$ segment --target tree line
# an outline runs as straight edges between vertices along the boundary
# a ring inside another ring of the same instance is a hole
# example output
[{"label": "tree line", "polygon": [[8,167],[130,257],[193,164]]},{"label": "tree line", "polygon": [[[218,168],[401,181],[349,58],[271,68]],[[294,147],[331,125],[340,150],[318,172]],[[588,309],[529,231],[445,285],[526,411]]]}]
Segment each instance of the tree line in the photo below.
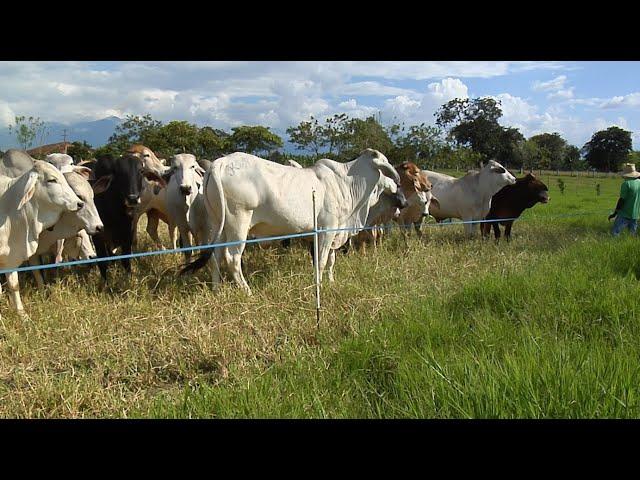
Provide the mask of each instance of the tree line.
[{"label": "tree line", "polygon": [[[558,132],[537,134],[526,139],[517,128],[501,126],[499,121],[503,114],[499,100],[487,97],[468,99],[454,99],[441,106],[435,114],[435,125],[394,123],[385,126],[375,114],[364,119],[350,117],[342,112],[322,120],[312,117],[286,129],[289,142],[295,145],[299,153],[294,154],[282,151],[284,140],[266,126],[239,126],[226,131],[208,126],[200,127],[186,121],[160,122],[149,115],[139,116],[129,115],[115,130],[106,144],[95,149],[85,142],[73,142],[67,152],[75,158],[88,158],[106,154],[118,154],[134,143],[143,143],[163,159],[182,152],[194,153],[199,158],[214,159],[234,151],[242,151],[283,163],[288,159],[294,159],[306,167],[320,158],[329,158],[339,161],[350,161],[366,148],[373,148],[381,151],[395,164],[410,160],[425,168],[470,169],[489,159],[495,159],[508,168],[539,169],[616,171],[621,169],[621,163],[640,161],[640,152],[632,150],[631,132],[613,126],[595,133],[582,148],[569,144]],[[21,144],[31,143],[44,128],[39,118],[16,117],[16,127],[12,130]]]}]

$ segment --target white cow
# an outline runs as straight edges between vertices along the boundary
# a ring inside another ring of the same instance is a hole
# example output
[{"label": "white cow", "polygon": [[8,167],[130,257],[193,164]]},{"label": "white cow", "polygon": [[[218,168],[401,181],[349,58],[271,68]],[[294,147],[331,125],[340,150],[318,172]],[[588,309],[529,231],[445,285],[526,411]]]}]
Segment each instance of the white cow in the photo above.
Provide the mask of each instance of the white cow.
[{"label": "white cow", "polygon": [[[473,171],[460,178],[426,170],[425,171],[433,186],[432,191],[439,201],[439,205],[431,205],[430,214],[437,220],[449,218],[458,218],[464,221],[475,221],[484,219],[490,210],[492,197],[505,186],[514,184],[516,180],[504,167],[494,160],[490,160],[478,171]],[[465,232],[471,236],[476,232],[478,224],[464,224]]]},{"label": "white cow", "polygon": [[[368,214],[370,197],[380,180],[381,175],[387,175],[399,183],[399,175],[383,154],[375,150],[367,149],[356,159],[348,163],[335,165],[331,168],[319,161],[312,168],[301,169],[271,162],[249,154],[237,152],[216,160],[205,176],[204,191],[206,209],[218,229],[213,239],[214,243],[221,242],[244,241],[250,233],[259,237],[291,234],[310,231],[314,228],[312,192],[316,191],[316,218],[319,229],[354,228],[363,228]],[[224,266],[229,269],[235,282],[251,295],[250,289],[241,271],[241,257],[246,244],[242,244],[216,249],[215,258],[217,266]],[[328,261],[332,250],[343,245],[349,237],[341,232],[328,232],[319,234],[319,266],[321,279]],[[184,268],[182,272],[193,271],[205,265],[213,256],[209,249],[194,262]],[[212,278],[215,286],[220,282],[220,272],[211,264]],[[333,168],[342,172],[337,174]]]},{"label": "white cow", "polygon": [[169,216],[167,202],[167,188],[161,186],[156,182],[142,178],[143,185],[140,197],[140,202],[135,211],[132,226],[134,230],[134,241],[137,245],[137,225],[142,215],[147,214],[147,222],[146,231],[154,242],[157,248],[164,250],[165,248],[160,239],[158,233],[158,228],[160,219],[167,224],[171,246],[174,250],[177,246],[177,239],[176,226]]},{"label": "white cow", "polygon": [[[61,261],[65,239],[74,239],[80,230],[85,230],[91,236],[101,231],[104,227],[94,202],[94,193],[100,193],[108,187],[109,180],[106,178],[100,179],[91,186],[88,181],[92,172],[88,167],[74,165],[71,156],[64,154],[51,154],[46,157],[47,161],[56,167],[63,175],[68,184],[81,201],[84,202],[84,207],[76,212],[65,212],[51,229],[44,230],[40,235],[36,252],[29,260],[29,265],[40,265],[39,256],[48,252],[54,247],[56,254],[56,263]],[[17,150],[9,150],[4,154],[0,173],[4,172],[11,177],[16,177],[31,168],[35,160],[23,151]],[[39,288],[44,288],[44,283],[40,271],[36,270],[33,273]]]},{"label": "white cow", "polygon": [[[171,222],[176,225],[181,235],[183,247],[192,247],[192,235],[197,245],[207,244],[210,238],[212,228],[204,203],[203,188],[203,178],[205,171],[198,163],[195,156],[191,154],[177,154],[171,160],[170,178],[166,188],[167,213]],[[185,256],[188,261],[192,252],[185,252]]]},{"label": "white cow", "polygon": [[[0,175],[0,268],[15,268],[32,256],[37,249],[41,232],[56,224],[63,213],[79,211],[85,205],[73,191],[62,174],[51,164],[41,161],[34,161],[32,168],[17,178]],[[19,313],[25,313],[20,297],[17,271],[6,274],[11,303]]]}]

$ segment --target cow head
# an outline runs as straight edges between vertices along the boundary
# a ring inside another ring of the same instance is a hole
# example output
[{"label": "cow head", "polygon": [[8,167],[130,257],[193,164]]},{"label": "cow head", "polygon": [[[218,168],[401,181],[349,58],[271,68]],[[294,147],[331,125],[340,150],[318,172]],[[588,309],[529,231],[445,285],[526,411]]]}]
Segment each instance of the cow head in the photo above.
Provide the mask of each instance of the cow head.
[{"label": "cow head", "polygon": [[88,181],[91,174],[91,170],[85,167],[79,166],[73,166],[71,172],[63,174],[69,185],[79,199],[85,203],[85,207],[76,214],[80,223],[81,228],[85,230],[89,235],[93,235],[102,231],[104,226],[94,202],[94,190]]},{"label": "cow head", "polygon": [[530,172],[525,177],[517,180],[517,183],[525,186],[525,200],[527,204],[527,208],[531,208],[537,203],[548,203],[550,199],[547,186]]},{"label": "cow head", "polygon": [[161,175],[170,169],[159,159],[157,157],[151,149],[140,144],[134,144],[127,151],[127,153],[139,158],[142,164],[143,168],[147,171],[155,172],[156,174]]},{"label": "cow head", "polygon": [[98,182],[102,182],[102,191],[99,193],[107,192],[111,192],[110,200],[116,205],[123,205],[126,209],[127,215],[133,215],[133,210],[140,202],[140,197],[142,190],[142,184],[143,178],[156,182],[162,186],[166,186],[165,180],[154,171],[150,171],[144,168],[138,157],[130,154],[126,154],[118,158],[104,157],[99,159],[95,169],[95,175],[99,179],[94,186],[94,192],[97,196],[96,185]]},{"label": "cow head", "polygon": [[197,162],[195,156],[191,154],[177,154],[171,160],[171,169],[173,172],[170,183],[175,186],[180,194],[186,198],[196,196],[198,192],[202,190],[203,179],[205,171]]},{"label": "cow head", "polygon": [[46,162],[35,160],[33,168],[25,175],[31,175],[25,190],[25,195],[20,202],[19,209],[33,197],[38,201],[39,206],[39,210],[45,209],[54,210],[60,214],[66,211],[75,212],[83,208],[85,204],[74,192],[61,172],[52,165]]},{"label": "cow head", "polygon": [[392,201],[392,207],[399,209],[406,208],[408,204],[407,199],[402,189],[398,187],[396,183],[388,177],[381,175],[381,193],[387,195]]},{"label": "cow head", "polygon": [[57,153],[53,153],[46,156],[45,161],[52,164],[59,170],[64,173],[66,173],[65,170],[72,167],[74,163],[73,162],[73,158],[67,154]]},{"label": "cow head", "polygon": [[481,184],[490,191],[492,196],[505,186],[515,184],[516,180],[514,176],[510,173],[499,163],[493,160],[489,160],[486,164],[483,165],[480,171]]}]

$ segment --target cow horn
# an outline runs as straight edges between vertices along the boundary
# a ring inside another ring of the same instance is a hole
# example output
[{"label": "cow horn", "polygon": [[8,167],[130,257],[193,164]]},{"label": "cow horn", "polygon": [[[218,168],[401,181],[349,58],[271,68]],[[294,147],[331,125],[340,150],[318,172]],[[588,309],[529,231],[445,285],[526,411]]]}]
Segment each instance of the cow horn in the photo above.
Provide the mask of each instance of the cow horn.
[{"label": "cow horn", "polygon": [[385,163],[379,163],[378,166],[379,170],[386,176],[392,179],[396,182],[396,184],[400,185],[401,181],[400,177],[397,171],[392,166]]}]

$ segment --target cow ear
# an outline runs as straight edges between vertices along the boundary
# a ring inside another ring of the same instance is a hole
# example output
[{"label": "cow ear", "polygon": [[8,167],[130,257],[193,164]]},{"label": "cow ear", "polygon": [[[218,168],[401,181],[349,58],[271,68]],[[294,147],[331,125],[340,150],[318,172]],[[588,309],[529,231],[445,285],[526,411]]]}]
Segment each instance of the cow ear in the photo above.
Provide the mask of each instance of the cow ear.
[{"label": "cow ear", "polygon": [[90,168],[82,166],[74,166],[72,170],[76,173],[82,176],[87,180],[91,179],[91,175],[93,172]]},{"label": "cow ear", "polygon": [[150,181],[155,181],[163,187],[166,187],[167,183],[162,176],[159,175],[155,172],[147,170],[146,170],[142,172],[145,178]]},{"label": "cow ear", "polygon": [[169,170],[162,174],[162,179],[167,183],[169,182],[171,177],[175,172],[175,168],[173,167],[169,169]]},{"label": "cow ear", "polygon": [[103,176],[94,183],[93,182],[92,188],[95,196],[104,192],[109,188],[113,178],[113,175],[107,175]]},{"label": "cow ear", "polygon": [[35,192],[36,186],[38,179],[38,174],[35,172],[29,172],[29,177],[23,190],[22,196],[17,208],[19,211],[30,201],[33,196]]}]

